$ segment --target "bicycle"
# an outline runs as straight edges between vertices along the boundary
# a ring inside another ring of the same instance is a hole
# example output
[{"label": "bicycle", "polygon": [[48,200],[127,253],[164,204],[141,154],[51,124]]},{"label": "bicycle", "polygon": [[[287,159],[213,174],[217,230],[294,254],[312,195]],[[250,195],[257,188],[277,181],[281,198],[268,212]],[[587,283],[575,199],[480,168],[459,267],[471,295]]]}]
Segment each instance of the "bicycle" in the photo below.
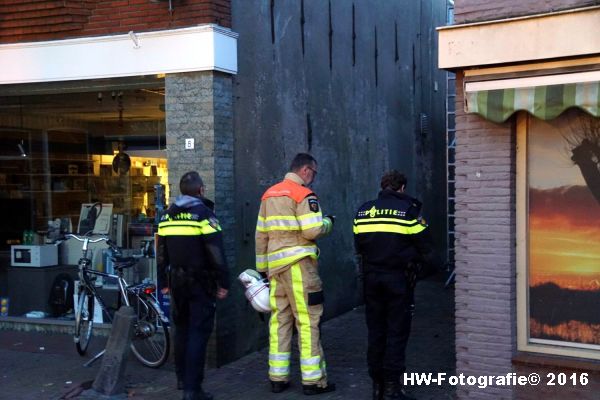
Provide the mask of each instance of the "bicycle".
[{"label": "bicycle", "polygon": [[[86,354],[92,335],[95,301],[96,299],[102,311],[112,323],[112,317],[104,301],[97,291],[94,282],[98,276],[116,280],[119,288],[118,306],[123,302],[126,306],[130,306],[134,309],[136,317],[131,345],[131,350],[139,361],[146,366],[153,368],[157,368],[164,364],[168,358],[170,347],[170,338],[167,324],[168,320],[160,308],[155,295],[156,285],[145,283],[133,285],[128,285],[123,276],[123,270],[137,264],[138,259],[134,257],[122,257],[120,249],[107,237],[102,236],[93,239],[87,236],[79,236],[72,234],[66,234],[65,239],[75,239],[83,243],[82,250],[82,256],[78,263],[78,271],[79,281],[78,298],[75,311],[75,327],[74,340],[78,353],[82,356]],[[109,247],[116,274],[110,274],[91,269],[91,261],[88,255],[88,243],[97,243],[104,240]],[[104,354],[104,350],[84,365],[89,365]]]}]

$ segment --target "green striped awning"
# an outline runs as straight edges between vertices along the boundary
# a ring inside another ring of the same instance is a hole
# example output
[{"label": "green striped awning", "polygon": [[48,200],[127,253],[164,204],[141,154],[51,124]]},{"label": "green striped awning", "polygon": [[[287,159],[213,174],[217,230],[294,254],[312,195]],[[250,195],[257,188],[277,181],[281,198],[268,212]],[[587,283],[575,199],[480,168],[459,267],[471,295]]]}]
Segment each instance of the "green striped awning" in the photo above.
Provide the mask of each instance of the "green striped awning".
[{"label": "green striped awning", "polygon": [[577,107],[596,117],[600,117],[600,82],[587,82],[530,87],[512,88],[493,90],[465,91],[466,103],[466,112],[478,114],[489,120],[496,122],[504,122],[514,113],[521,110],[526,111],[538,118],[545,120],[553,119],[569,108]]}]

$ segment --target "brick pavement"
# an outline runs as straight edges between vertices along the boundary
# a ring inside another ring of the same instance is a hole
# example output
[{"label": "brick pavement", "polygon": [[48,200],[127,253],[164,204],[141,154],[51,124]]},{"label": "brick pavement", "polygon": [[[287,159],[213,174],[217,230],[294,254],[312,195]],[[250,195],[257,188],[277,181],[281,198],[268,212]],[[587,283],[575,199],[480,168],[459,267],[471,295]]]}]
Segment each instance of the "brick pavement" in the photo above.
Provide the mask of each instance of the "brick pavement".
[{"label": "brick pavement", "polygon": [[[100,363],[87,369],[80,366],[84,360],[76,355],[70,336],[8,331],[0,331],[0,399],[58,399],[69,387],[94,378]],[[453,289],[443,289],[443,282],[435,279],[420,283],[417,292],[417,311],[407,354],[408,370],[412,372],[446,372],[451,375],[454,371]],[[364,309],[360,307],[323,324],[323,343],[328,362],[330,379],[338,384],[338,391],[317,397],[321,400],[346,399],[370,399],[370,383],[366,367],[366,328],[364,320]],[[275,399],[279,400],[304,399],[301,389],[296,351],[292,367],[293,385],[288,391],[277,395],[270,393],[266,373],[267,348],[220,368],[207,370],[205,388],[215,394],[216,399]],[[133,359],[127,365],[127,378],[128,396],[138,399],[160,400],[181,399],[181,392],[174,391],[175,379],[172,362],[157,370],[142,367]],[[413,387],[408,392],[418,399],[425,400],[453,399],[454,389],[446,385],[439,387]],[[103,344],[99,339],[92,343],[92,351],[102,348]],[[84,400],[92,397],[83,395],[77,398]]]}]

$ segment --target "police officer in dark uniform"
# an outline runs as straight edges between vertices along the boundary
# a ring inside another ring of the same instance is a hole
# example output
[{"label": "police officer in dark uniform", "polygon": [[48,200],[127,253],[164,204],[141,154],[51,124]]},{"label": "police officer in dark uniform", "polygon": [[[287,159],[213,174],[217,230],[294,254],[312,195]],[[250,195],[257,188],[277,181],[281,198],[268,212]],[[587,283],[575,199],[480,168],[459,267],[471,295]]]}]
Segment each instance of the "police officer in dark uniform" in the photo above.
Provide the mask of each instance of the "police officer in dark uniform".
[{"label": "police officer in dark uniform", "polygon": [[413,294],[417,266],[429,260],[431,253],[431,243],[427,226],[421,216],[421,203],[404,193],[407,181],[404,175],[393,169],[382,176],[381,191],[377,199],[366,202],[359,208],[354,221],[354,228],[355,247],[361,261],[364,277],[364,290],[368,336],[368,360],[369,373],[373,381],[373,399],[410,399],[402,389],[402,377],[405,370],[405,351],[409,335],[412,316]]},{"label": "police officer in dark uniform", "polygon": [[192,171],[183,175],[180,181],[180,195],[160,220],[158,235],[157,263],[159,282],[169,282],[161,290],[163,294],[171,293],[171,317],[175,327],[175,336],[174,340],[176,372],[178,381],[178,389],[184,389],[184,400],[209,400],[213,397],[202,389],[207,342],[213,329],[216,300],[225,298],[230,285],[229,274],[223,250],[221,227],[210,207],[212,203],[204,199],[204,184],[197,172]]}]

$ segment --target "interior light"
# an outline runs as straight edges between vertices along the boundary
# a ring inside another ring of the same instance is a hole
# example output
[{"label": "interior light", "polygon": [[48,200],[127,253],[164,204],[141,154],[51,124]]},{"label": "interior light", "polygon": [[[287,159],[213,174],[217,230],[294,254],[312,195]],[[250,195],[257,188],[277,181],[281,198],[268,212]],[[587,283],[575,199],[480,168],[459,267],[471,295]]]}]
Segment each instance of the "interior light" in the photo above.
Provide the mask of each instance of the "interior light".
[{"label": "interior light", "polygon": [[24,149],[23,145],[23,141],[20,142],[22,143],[18,143],[17,146],[20,152],[21,157],[27,157],[27,155]]}]

